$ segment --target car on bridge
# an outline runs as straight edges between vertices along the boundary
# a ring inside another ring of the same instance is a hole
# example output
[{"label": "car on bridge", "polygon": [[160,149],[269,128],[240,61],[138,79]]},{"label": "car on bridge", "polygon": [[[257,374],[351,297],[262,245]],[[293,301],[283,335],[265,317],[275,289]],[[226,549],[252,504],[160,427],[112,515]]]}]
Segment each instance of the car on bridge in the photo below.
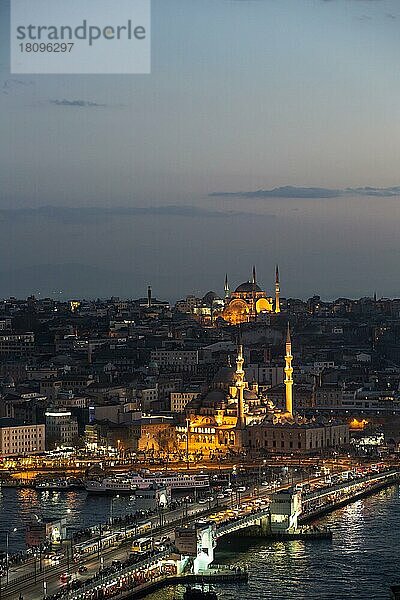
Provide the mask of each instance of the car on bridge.
[{"label": "car on bridge", "polygon": [[86,566],[85,565],[81,565],[78,569],[78,574],[83,574],[87,573],[88,570]]}]

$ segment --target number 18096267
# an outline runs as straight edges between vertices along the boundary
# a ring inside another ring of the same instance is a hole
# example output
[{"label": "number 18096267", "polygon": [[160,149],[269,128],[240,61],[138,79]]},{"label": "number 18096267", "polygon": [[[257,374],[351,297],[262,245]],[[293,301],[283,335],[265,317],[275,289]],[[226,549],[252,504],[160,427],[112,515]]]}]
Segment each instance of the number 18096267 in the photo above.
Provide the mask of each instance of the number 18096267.
[{"label": "number 18096267", "polygon": [[29,43],[25,42],[19,44],[20,51],[28,53],[32,52],[35,53],[66,53],[71,52],[74,46],[74,43],[65,43],[67,42],[59,43]]}]

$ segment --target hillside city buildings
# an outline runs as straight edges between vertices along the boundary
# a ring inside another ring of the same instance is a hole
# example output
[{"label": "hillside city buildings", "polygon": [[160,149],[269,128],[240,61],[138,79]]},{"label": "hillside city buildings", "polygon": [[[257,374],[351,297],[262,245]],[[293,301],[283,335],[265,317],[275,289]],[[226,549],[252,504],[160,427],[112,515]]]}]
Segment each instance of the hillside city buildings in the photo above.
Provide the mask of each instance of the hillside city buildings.
[{"label": "hillside city buildings", "polygon": [[210,290],[201,299],[191,295],[173,304],[154,298],[150,286],[144,298],[56,301],[50,298],[4,299],[0,305],[0,457],[30,456],[59,448],[78,448],[89,453],[129,455],[217,460],[230,456],[251,455],[332,453],[344,448],[353,453],[380,453],[398,451],[400,439],[400,299],[372,298],[324,300],[317,296],[304,300],[282,297],[278,267],[273,295],[263,291],[257,280],[255,267],[251,279],[231,292],[227,277],[222,296]]}]

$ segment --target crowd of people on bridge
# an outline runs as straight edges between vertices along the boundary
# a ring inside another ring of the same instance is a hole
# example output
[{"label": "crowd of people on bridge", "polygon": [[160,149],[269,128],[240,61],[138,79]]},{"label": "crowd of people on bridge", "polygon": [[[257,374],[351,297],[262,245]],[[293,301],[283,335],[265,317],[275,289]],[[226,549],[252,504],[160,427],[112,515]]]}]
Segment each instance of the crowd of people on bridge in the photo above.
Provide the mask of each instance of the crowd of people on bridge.
[{"label": "crowd of people on bridge", "polygon": [[[60,591],[53,595],[48,597],[47,600],[61,600],[67,596],[69,592],[81,590],[79,595],[79,599],[92,600],[101,600],[115,597],[123,592],[158,578],[167,574],[176,574],[176,569],[175,565],[169,564],[157,564],[142,566],[128,574],[121,574],[124,570],[137,564],[156,560],[158,556],[164,556],[165,549],[161,554],[158,550],[151,550],[144,553],[131,554],[125,561],[114,560],[111,565],[98,571],[94,576],[86,580],[75,580],[65,585]],[[99,583],[94,590],[85,591],[85,589],[91,585]],[[166,548],[174,548],[172,542],[168,542],[163,546]],[[106,584],[106,579],[111,580],[110,582]]]},{"label": "crowd of people on bridge", "polygon": [[217,530],[229,524],[233,524],[245,518],[251,517],[253,515],[257,515],[261,509],[257,508],[253,508],[252,510],[244,514],[240,514],[233,516],[230,517],[216,524],[216,530]]},{"label": "crowd of people on bridge", "polygon": [[[139,510],[134,513],[127,514],[123,516],[115,516],[112,520],[112,527],[115,528],[120,529],[125,527],[137,525],[139,521],[157,515],[160,511],[156,509],[154,510]],[[73,542],[74,544],[92,539],[94,537],[98,536],[99,532],[99,526],[94,526],[96,527],[84,528],[74,531],[73,536]],[[188,503],[193,503],[195,499],[191,496],[188,498],[182,498],[176,499],[170,502],[167,509],[165,512],[171,512]],[[102,524],[101,527],[103,531],[111,525]]]}]

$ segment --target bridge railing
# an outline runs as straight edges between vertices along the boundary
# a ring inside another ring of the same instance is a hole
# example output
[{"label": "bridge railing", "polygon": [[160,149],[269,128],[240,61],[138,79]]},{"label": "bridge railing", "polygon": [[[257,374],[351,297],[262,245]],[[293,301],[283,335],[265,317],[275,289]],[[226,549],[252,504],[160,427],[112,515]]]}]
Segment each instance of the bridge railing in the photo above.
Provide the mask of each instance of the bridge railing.
[{"label": "bridge railing", "polygon": [[216,532],[216,536],[220,537],[224,535],[230,531],[234,531],[238,529],[244,528],[247,526],[252,525],[261,518],[269,515],[269,509],[264,509],[261,511],[259,511],[233,521],[231,521],[219,527]]},{"label": "bridge railing", "polygon": [[380,473],[373,474],[360,478],[348,481],[329,487],[320,489],[302,496],[302,502],[303,504],[314,499],[346,489],[350,489],[358,486],[361,484],[393,478],[400,475],[400,472],[396,469],[391,469],[391,470]]},{"label": "bridge railing", "polygon": [[158,563],[162,559],[167,557],[173,552],[173,548],[165,550],[122,569],[106,575],[75,590],[69,591],[66,596],[66,599],[71,600],[79,600],[82,598],[82,594],[88,592],[95,590],[95,589],[104,587],[114,581],[132,574],[138,571],[149,567]]}]

